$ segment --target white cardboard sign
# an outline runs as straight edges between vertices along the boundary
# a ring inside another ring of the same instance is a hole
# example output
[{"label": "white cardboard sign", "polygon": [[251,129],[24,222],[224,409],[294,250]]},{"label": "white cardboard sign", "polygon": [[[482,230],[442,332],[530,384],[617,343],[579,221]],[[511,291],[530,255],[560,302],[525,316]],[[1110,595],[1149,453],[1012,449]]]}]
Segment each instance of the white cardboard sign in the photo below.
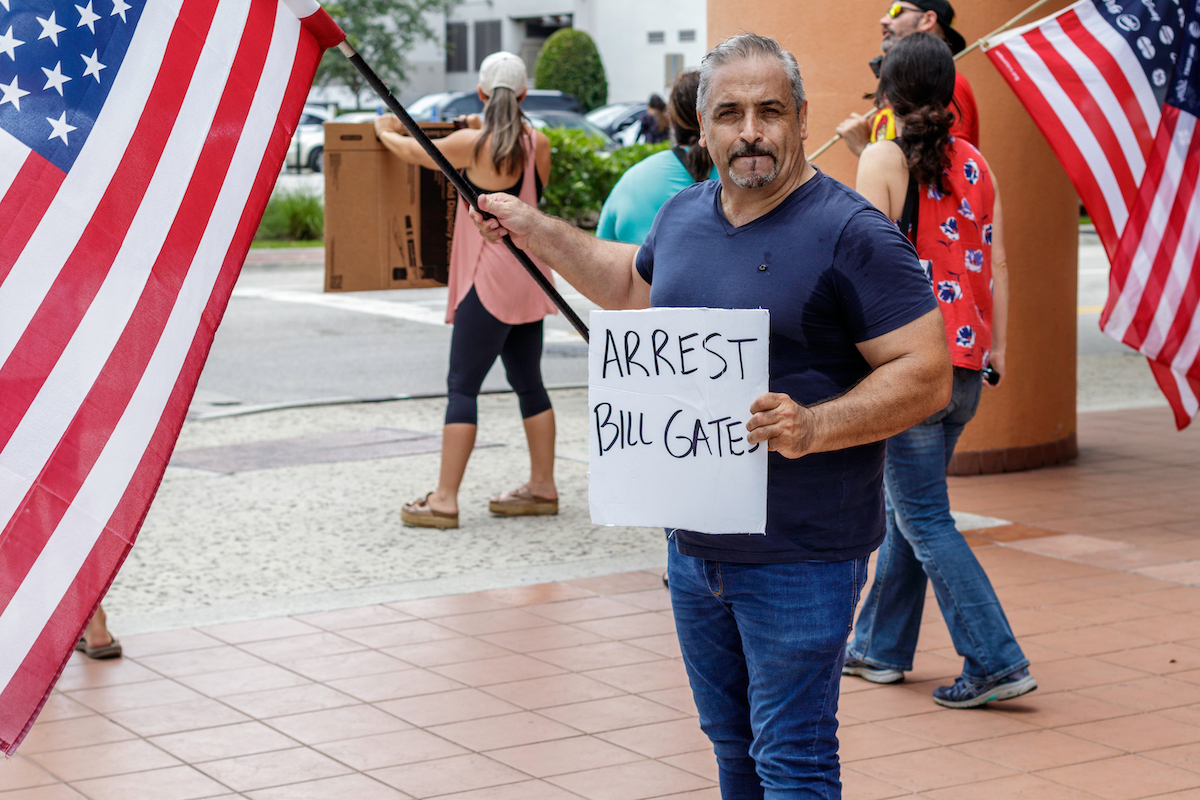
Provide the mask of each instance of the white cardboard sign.
[{"label": "white cardboard sign", "polygon": [[589,497],[593,524],[680,528],[707,533],[764,533],[766,524],[767,448],[762,444],[751,446],[745,441],[751,403],[769,388],[769,312],[764,309],[661,308],[631,311],[592,311],[589,353]]}]

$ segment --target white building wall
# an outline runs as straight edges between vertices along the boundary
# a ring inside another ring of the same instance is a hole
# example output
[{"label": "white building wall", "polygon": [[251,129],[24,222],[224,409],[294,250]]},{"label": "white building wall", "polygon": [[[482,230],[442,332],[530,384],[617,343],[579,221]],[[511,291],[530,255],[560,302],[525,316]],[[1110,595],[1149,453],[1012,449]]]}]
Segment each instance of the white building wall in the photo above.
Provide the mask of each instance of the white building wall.
[{"label": "white building wall", "polygon": [[[390,88],[402,104],[408,104],[426,94],[445,91],[445,74],[446,54],[444,42],[440,40],[436,43],[424,42],[417,46],[409,55],[410,70],[408,79],[398,94],[395,86]],[[431,23],[433,30],[445,33],[445,22],[443,16],[439,14]]]},{"label": "white building wall", "polygon": [[477,54],[476,22],[499,21],[501,32],[500,49],[525,57],[532,84],[534,65],[531,54],[537,52],[540,40],[529,42],[526,36],[526,19],[554,18],[563,21],[576,18],[576,6],[589,0],[468,0],[455,8],[449,20],[467,23],[468,61],[466,72],[445,73],[445,91],[469,91],[477,86],[476,58]]},{"label": "white building wall", "polygon": [[[608,78],[610,102],[645,101],[652,91],[667,96],[667,55],[674,55],[683,68],[696,68],[707,51],[706,0],[468,0],[455,9],[449,19],[468,23],[469,68],[467,72],[445,74],[445,91],[468,91],[475,88],[477,77],[475,70],[475,21],[501,20],[502,48],[526,58],[532,80],[534,65],[528,55],[538,44],[527,41],[525,19],[571,15],[572,26],[588,33],[595,41]],[[662,33],[662,43],[649,43],[651,32]],[[692,42],[681,41],[681,32],[694,31]]]},{"label": "white building wall", "polygon": [[[644,102],[652,92],[667,97],[668,56],[685,69],[697,67],[707,49],[706,12],[707,0],[465,0],[451,14],[448,20],[467,24],[467,71],[447,73],[444,42],[419,44],[409,56],[411,67],[406,85],[389,87],[405,105],[430,92],[474,90],[477,82],[475,22],[500,21],[500,48],[526,57],[532,85],[533,55],[540,47],[540,40],[530,40],[526,35],[526,19],[570,17],[571,26],[587,32],[595,41],[608,78],[608,102]],[[309,99],[351,105],[347,92],[339,92],[314,90]],[[431,28],[444,32],[447,20],[441,15],[430,15]],[[361,98],[365,109],[378,104],[372,95]],[[694,31],[692,41],[681,41],[681,32]],[[661,34],[662,41],[650,42],[651,33]]]},{"label": "white building wall", "polygon": [[[592,5],[590,28],[584,28],[595,40],[605,67],[609,85],[608,102],[645,102],[652,92],[667,98],[667,55],[674,55],[683,68],[697,68],[707,49],[706,0],[580,0],[580,5]],[[650,43],[650,33],[662,33],[662,43]],[[681,41],[680,33],[693,30],[693,41]]]}]

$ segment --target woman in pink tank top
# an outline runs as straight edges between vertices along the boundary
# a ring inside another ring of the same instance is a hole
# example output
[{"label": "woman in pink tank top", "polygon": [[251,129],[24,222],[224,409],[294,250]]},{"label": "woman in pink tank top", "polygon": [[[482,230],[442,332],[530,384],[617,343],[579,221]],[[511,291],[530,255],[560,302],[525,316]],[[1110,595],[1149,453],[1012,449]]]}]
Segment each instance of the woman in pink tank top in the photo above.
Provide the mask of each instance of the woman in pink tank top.
[{"label": "woman in pink tank top", "polygon": [[[453,324],[446,413],[438,488],[402,508],[402,522],[417,527],[458,528],[458,492],[475,440],[477,428],[477,396],[486,374],[499,356],[518,398],[531,457],[530,481],[489,501],[489,511],[504,516],[557,514],[558,503],[553,474],[555,435],[554,414],[541,377],[542,319],[557,309],[502,244],[487,242],[475,229],[460,196],[451,253],[446,321]],[[519,104],[526,92],[526,68],[516,55],[500,51],[483,60],[477,92],[485,103],[483,117],[468,118],[469,127],[434,142],[444,155],[480,193],[507,192],[534,206],[550,171],[550,149],[547,137],[527,124]],[[435,169],[434,162],[391,114],[376,119],[376,131],[382,143],[401,159]],[[543,275],[553,281],[549,268],[538,262]]]}]

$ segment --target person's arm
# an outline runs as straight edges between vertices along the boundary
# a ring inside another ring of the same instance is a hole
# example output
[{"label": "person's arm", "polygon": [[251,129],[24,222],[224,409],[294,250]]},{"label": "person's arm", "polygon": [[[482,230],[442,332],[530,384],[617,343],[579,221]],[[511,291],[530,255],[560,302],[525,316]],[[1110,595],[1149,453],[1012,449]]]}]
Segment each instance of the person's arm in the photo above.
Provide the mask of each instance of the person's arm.
[{"label": "person's arm", "polygon": [[989,362],[1001,377],[996,386],[1002,383],[1007,374],[1006,360],[1007,322],[1009,299],[1009,279],[1004,241],[1002,210],[999,189],[992,175],[994,194],[992,232],[992,272],[993,290],[992,329],[992,347],[989,357]]},{"label": "person's arm", "polygon": [[551,172],[551,160],[552,156],[551,147],[549,140],[545,133],[535,130],[534,137],[536,144],[536,157],[535,166],[537,174],[541,181],[543,187],[549,184]]},{"label": "person's arm", "polygon": [[[377,137],[385,147],[403,161],[436,170],[438,166],[420,144],[407,133],[399,119],[390,113],[376,118],[374,125]],[[474,147],[479,135],[478,130],[468,128],[456,131],[443,138],[434,140],[435,145],[455,169],[460,169],[470,165]]]},{"label": "person's arm", "polygon": [[870,142],[871,130],[871,116],[852,113],[851,116],[838,125],[835,130],[855,156],[860,156]]},{"label": "person's arm", "polygon": [[908,186],[909,172],[903,151],[894,141],[884,140],[872,144],[863,151],[860,157],[856,177],[855,190],[892,220],[898,220],[902,215]]},{"label": "person's arm", "polygon": [[941,312],[936,308],[897,330],[858,344],[858,349],[873,371],[846,393],[828,401],[810,406],[802,406],[783,393],[767,393],[756,399],[751,407],[752,416],[747,424],[749,444],[767,441],[769,450],[779,452],[787,458],[798,458],[810,453],[838,450],[879,441],[905,430],[942,408],[949,402],[952,384],[952,368],[946,344]]},{"label": "person's arm", "polygon": [[606,309],[649,308],[650,286],[636,269],[635,260],[638,249],[636,245],[600,240],[556,218],[546,215],[509,194],[495,193],[479,196],[480,208],[495,218],[484,220],[473,208],[469,214],[482,234],[491,241],[498,241],[508,233],[516,246],[533,254],[557,272],[586,297]]}]

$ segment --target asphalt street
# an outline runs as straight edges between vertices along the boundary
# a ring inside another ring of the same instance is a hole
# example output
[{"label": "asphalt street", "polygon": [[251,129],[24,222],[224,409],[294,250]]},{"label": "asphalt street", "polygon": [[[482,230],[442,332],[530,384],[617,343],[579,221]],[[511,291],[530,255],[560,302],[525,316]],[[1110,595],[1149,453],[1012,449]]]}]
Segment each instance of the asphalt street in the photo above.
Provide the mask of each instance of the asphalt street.
[{"label": "asphalt street", "polygon": [[[219,330],[193,405],[193,418],[271,407],[409,397],[444,395],[451,328],[444,323],[446,289],[337,293],[323,293],[323,252],[320,248],[292,249],[252,249]],[[1160,404],[1161,398],[1143,359],[1098,331],[1099,314],[1107,295],[1108,264],[1103,249],[1093,233],[1083,232],[1079,241],[1078,306],[1079,410]],[[543,366],[547,386],[574,387],[586,385],[586,345],[565,319],[560,316],[547,318]],[[560,278],[559,290],[586,322],[593,305]],[[485,380],[484,391],[505,391],[508,385],[498,362]]]},{"label": "asphalt street", "polygon": [[[446,289],[340,293],[323,293],[323,251],[256,250],[252,252],[232,297],[199,385],[198,399],[201,403],[252,406],[262,404],[437,395],[444,393],[451,329],[445,322]],[[544,375],[549,386],[580,386],[586,384],[586,344],[563,318],[551,318],[545,322]],[[564,284],[559,284],[566,300],[583,315],[594,306]],[[501,390],[508,387],[498,362],[485,382],[484,390]],[[308,257],[308,261],[272,262],[274,258]]]}]

